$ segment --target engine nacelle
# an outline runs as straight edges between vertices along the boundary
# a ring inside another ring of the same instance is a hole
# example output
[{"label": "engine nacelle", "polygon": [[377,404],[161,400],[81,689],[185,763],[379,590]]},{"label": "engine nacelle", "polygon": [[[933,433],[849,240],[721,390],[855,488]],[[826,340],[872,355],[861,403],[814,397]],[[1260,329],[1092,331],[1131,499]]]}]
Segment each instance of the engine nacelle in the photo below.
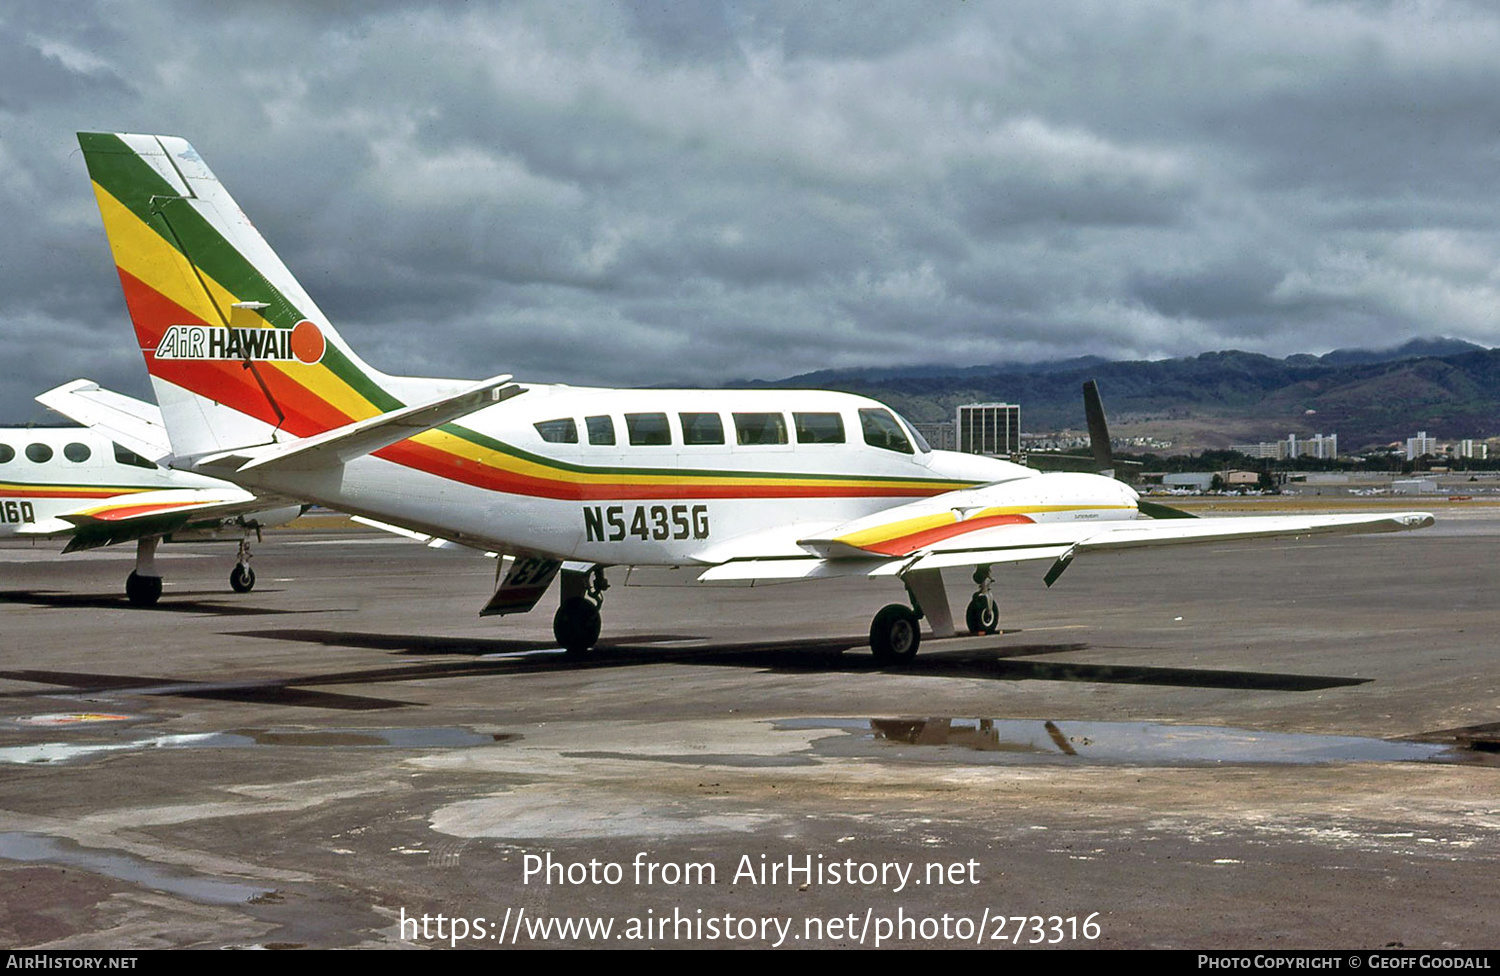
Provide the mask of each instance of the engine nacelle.
[{"label": "engine nacelle", "polygon": [[1100,475],[1057,472],[951,492],[907,504],[843,524],[817,537],[798,541],[803,548],[825,558],[905,556],[942,541],[974,531],[1007,525],[1134,519],[1138,517],[1138,495],[1128,486]]}]

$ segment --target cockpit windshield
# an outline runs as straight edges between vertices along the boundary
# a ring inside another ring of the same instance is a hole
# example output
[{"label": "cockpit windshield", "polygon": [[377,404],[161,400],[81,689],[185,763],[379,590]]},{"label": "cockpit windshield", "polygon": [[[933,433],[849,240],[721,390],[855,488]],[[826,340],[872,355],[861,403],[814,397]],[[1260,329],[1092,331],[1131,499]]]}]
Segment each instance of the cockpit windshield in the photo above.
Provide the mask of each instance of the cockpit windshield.
[{"label": "cockpit windshield", "polygon": [[910,435],[919,452],[925,454],[931,453],[933,449],[922,433],[906,418],[898,414],[898,418]]}]

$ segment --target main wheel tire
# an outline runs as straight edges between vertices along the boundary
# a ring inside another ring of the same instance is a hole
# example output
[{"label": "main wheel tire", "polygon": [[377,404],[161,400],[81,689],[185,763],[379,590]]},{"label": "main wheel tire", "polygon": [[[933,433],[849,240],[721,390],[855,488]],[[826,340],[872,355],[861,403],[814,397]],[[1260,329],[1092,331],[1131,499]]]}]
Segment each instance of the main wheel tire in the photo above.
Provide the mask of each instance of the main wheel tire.
[{"label": "main wheel tire", "polygon": [[163,583],[160,577],[141,575],[132,571],[127,578],[126,585],[126,595],[131,604],[137,606],[150,606],[157,603],[162,593]]},{"label": "main wheel tire", "polygon": [[916,655],[920,642],[920,625],[917,615],[911,608],[901,604],[892,604],[880,609],[872,623],[870,633],[870,643],[875,659],[881,664],[904,663],[910,661]]},{"label": "main wheel tire", "polygon": [[598,607],[591,601],[579,595],[563,601],[556,612],[553,622],[554,636],[558,644],[571,654],[582,654],[592,648],[597,641],[601,628],[601,619]]},{"label": "main wheel tire", "polygon": [[236,564],[229,577],[230,586],[236,593],[244,593],[249,592],[254,588],[256,577],[253,569],[249,565]]},{"label": "main wheel tire", "polygon": [[993,598],[981,593],[976,593],[969,602],[966,612],[966,621],[969,631],[975,635],[985,635],[998,633],[999,621],[998,607]]}]

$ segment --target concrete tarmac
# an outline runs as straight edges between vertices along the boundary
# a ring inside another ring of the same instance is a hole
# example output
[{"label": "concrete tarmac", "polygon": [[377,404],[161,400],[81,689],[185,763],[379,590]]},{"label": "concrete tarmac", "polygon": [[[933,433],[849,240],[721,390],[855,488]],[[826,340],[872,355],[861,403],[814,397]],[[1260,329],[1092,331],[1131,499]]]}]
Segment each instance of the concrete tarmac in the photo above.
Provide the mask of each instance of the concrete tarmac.
[{"label": "concrete tarmac", "polygon": [[[1500,512],[1450,505],[1435,528],[1397,535],[1186,548],[1080,558],[1049,591],[1040,562],[996,570],[1004,634],[927,642],[909,667],[877,668],[865,643],[871,616],[902,593],[893,582],[838,581],[749,588],[633,586],[612,574],[600,650],[579,662],[559,653],[549,635],[554,596],[529,616],[479,619],[495,575],[493,561],[314,519],[269,537],[256,551],[257,589],[229,592],[233,545],[164,546],[158,559],[168,584],[156,609],[129,608],[121,594],[131,550],[59,556],[51,548],[0,548],[0,938],[6,948],[297,946],[917,947],[1464,948],[1500,946],[1500,767],[1500,609],[1496,605]],[[960,613],[971,585],[960,571],[949,578],[949,596]]]}]

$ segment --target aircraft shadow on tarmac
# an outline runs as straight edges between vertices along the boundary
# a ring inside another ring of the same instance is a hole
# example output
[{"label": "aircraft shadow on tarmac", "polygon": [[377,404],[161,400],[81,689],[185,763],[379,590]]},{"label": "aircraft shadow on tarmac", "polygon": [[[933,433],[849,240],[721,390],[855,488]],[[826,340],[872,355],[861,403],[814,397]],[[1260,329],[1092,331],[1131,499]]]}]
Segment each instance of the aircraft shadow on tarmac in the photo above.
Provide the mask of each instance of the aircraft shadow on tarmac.
[{"label": "aircraft shadow on tarmac", "polygon": [[[312,690],[327,685],[373,685],[395,682],[641,666],[670,663],[751,669],[775,673],[874,673],[1014,681],[1041,680],[1248,690],[1301,692],[1362,684],[1371,679],[1267,672],[1015,660],[1021,658],[1086,650],[1086,643],[975,645],[971,639],[949,651],[939,646],[898,667],[881,667],[868,654],[842,652],[865,645],[859,638],[767,642],[750,645],[707,645],[682,635],[635,635],[632,641],[603,645],[582,659],[569,658],[550,645],[522,640],[457,638],[318,630],[276,630],[239,633],[235,635],[349,648],[364,648],[411,656],[460,655],[470,659],[243,681],[205,682],[152,677],[34,670],[0,670],[0,679],[50,685],[46,690],[2,693],[0,699],[58,694],[58,685],[82,696],[168,696],[358,711],[417,706],[418,702]],[[650,645],[691,642],[698,646],[687,648]]]},{"label": "aircraft shadow on tarmac", "polygon": [[338,612],[325,609],[286,610],[237,604],[230,597],[214,592],[176,592],[167,600],[146,608],[133,608],[125,595],[85,594],[43,591],[11,590],[0,592],[0,604],[10,603],[66,609],[129,609],[144,613],[164,614],[179,613],[226,616],[248,616]]},{"label": "aircraft shadow on tarmac", "polygon": [[[518,640],[460,638],[291,629],[248,633],[244,636],[390,651],[406,655],[507,655],[493,664],[507,663],[530,672],[672,663],[757,669],[780,673],[819,672],[885,672],[893,674],[1009,680],[1049,680],[1231,689],[1309,691],[1366,683],[1371,679],[1269,672],[1013,660],[1019,658],[1088,650],[1087,643],[997,644],[961,638],[950,650],[937,641],[924,644],[922,653],[908,663],[883,667],[868,653],[866,640],[856,637],[712,645],[685,634],[634,635],[617,643],[602,643],[593,652],[579,659],[566,657],[550,645]],[[693,647],[663,645],[692,643]]]}]

